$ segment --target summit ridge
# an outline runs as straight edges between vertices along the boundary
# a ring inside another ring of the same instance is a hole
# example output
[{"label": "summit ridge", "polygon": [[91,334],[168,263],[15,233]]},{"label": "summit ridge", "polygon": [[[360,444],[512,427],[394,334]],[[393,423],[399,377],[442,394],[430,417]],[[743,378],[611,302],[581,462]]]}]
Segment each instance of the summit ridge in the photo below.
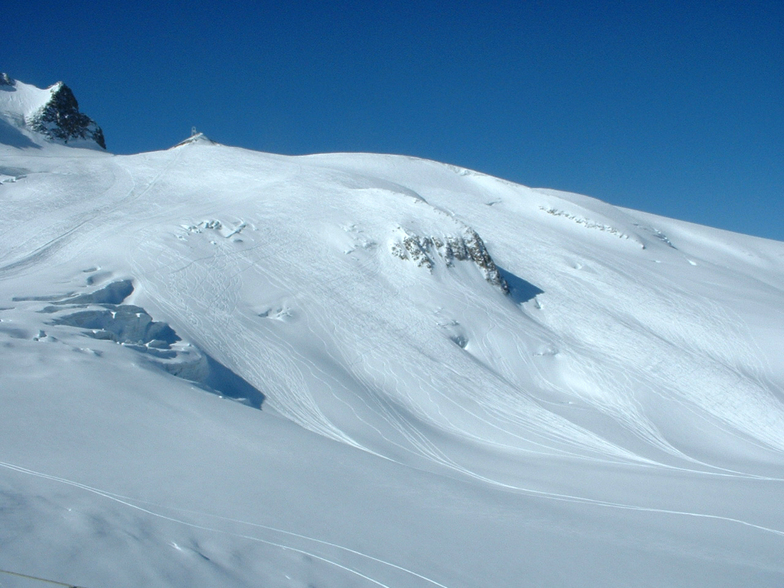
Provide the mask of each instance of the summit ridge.
[{"label": "summit ridge", "polygon": [[3,72],[0,76],[0,114],[8,124],[37,144],[42,139],[47,142],[52,142],[81,147],[99,147],[105,151],[106,145],[102,129],[94,120],[80,111],[78,102],[72,90],[62,82],[58,82],[44,90],[15,80]]}]

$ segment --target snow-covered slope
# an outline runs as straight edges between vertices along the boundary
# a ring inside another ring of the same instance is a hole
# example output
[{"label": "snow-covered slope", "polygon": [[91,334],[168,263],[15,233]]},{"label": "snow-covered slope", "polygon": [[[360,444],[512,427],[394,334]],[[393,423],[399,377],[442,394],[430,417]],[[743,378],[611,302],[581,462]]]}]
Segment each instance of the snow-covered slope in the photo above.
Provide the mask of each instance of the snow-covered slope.
[{"label": "snow-covered slope", "polygon": [[201,136],[165,151],[124,157],[48,144],[36,149],[13,143],[0,147],[0,309],[0,568],[84,586],[585,586],[780,586],[784,580],[784,362],[784,245],[614,207],[584,196],[529,188],[453,166],[401,156],[342,154],[285,157],[217,145]]},{"label": "snow-covered slope", "polygon": [[5,73],[0,73],[0,135],[0,143],[20,147],[31,147],[44,145],[51,142],[92,149],[106,149],[103,131],[92,119],[79,111],[78,103],[70,88],[60,81],[45,90],[13,79]]}]

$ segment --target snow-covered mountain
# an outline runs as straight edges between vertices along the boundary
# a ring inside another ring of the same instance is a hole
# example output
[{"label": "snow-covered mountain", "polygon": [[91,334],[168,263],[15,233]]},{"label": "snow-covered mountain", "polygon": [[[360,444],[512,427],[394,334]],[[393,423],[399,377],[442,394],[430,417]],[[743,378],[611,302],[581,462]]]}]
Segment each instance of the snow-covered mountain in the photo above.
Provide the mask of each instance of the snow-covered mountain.
[{"label": "snow-covered mountain", "polygon": [[[0,136],[0,310],[0,569],[83,586],[487,587],[492,586],[782,586],[784,573],[784,244],[614,207],[586,196],[526,187],[451,165],[408,157],[365,154],[280,156],[218,145],[199,135],[165,151],[122,156],[39,140],[17,117],[36,105],[17,96],[45,93],[15,81],[16,93],[0,90],[0,107],[6,126],[22,131]],[[22,579],[0,573],[2,586]]]},{"label": "snow-covered mountain", "polygon": [[71,89],[61,81],[43,90],[13,79],[5,73],[0,73],[0,101],[2,105],[0,112],[0,142],[17,147],[39,146],[49,142],[54,142],[82,147],[106,149],[103,131],[92,119],[79,111],[78,103]]}]

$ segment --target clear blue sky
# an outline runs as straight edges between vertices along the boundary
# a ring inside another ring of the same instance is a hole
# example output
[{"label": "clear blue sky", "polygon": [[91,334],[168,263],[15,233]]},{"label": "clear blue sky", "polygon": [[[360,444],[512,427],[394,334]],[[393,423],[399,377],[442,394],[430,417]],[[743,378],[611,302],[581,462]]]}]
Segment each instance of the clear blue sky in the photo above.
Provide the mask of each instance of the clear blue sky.
[{"label": "clear blue sky", "polygon": [[535,187],[549,187],[591,195],[614,204],[784,241],[784,1],[565,2],[556,0],[504,2],[296,2],[95,2],[63,0],[5,4],[0,42],[0,68],[19,80],[45,87],[61,79],[73,89],[83,111],[102,125],[110,151],[128,153],[167,148],[189,134],[192,124],[220,143],[285,154],[339,151],[364,151],[408,154],[461,165]]}]

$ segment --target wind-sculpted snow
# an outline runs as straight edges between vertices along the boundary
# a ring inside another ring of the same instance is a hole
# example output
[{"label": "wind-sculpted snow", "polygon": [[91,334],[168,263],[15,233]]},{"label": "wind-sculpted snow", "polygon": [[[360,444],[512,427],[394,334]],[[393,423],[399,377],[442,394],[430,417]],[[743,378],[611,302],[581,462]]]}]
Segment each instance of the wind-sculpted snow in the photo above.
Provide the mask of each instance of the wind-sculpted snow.
[{"label": "wind-sculpted snow", "polygon": [[171,344],[179,340],[174,331],[166,323],[155,322],[143,308],[131,305],[119,305],[100,310],[87,310],[75,312],[55,318],[52,324],[73,326],[90,330],[89,335],[97,339],[109,339],[116,342],[130,345],[147,346],[154,349],[170,349]]},{"label": "wind-sculpted snow", "polygon": [[[242,402],[259,409],[264,401],[264,395],[239,376],[188,342],[184,342],[168,324],[153,320],[144,308],[131,304],[123,304],[134,291],[132,279],[113,281],[89,293],[67,295],[23,296],[14,297],[12,302],[46,302],[51,303],[36,312],[51,315],[45,326],[52,333],[51,326],[63,326],[76,328],[85,335],[96,340],[111,341],[136,352],[144,354],[150,365],[198,385],[204,389]],[[86,281],[88,286],[101,279],[102,273],[94,267],[84,273],[90,274]],[[54,342],[58,340],[42,328],[32,340]],[[12,329],[5,332],[18,338],[29,338],[25,330]],[[89,350],[100,356],[102,351]]]},{"label": "wind-sculpted snow", "polygon": [[0,452],[0,568],[81,585],[466,587],[471,586],[780,586],[784,578],[784,512],[779,507],[784,475],[784,245],[620,209],[581,195],[531,189],[464,169],[412,158],[361,154],[285,157],[230,148],[197,138],[166,151],[118,157],[51,146],[21,156],[15,147],[0,147],[3,231],[0,235],[0,404],[4,418]]}]

